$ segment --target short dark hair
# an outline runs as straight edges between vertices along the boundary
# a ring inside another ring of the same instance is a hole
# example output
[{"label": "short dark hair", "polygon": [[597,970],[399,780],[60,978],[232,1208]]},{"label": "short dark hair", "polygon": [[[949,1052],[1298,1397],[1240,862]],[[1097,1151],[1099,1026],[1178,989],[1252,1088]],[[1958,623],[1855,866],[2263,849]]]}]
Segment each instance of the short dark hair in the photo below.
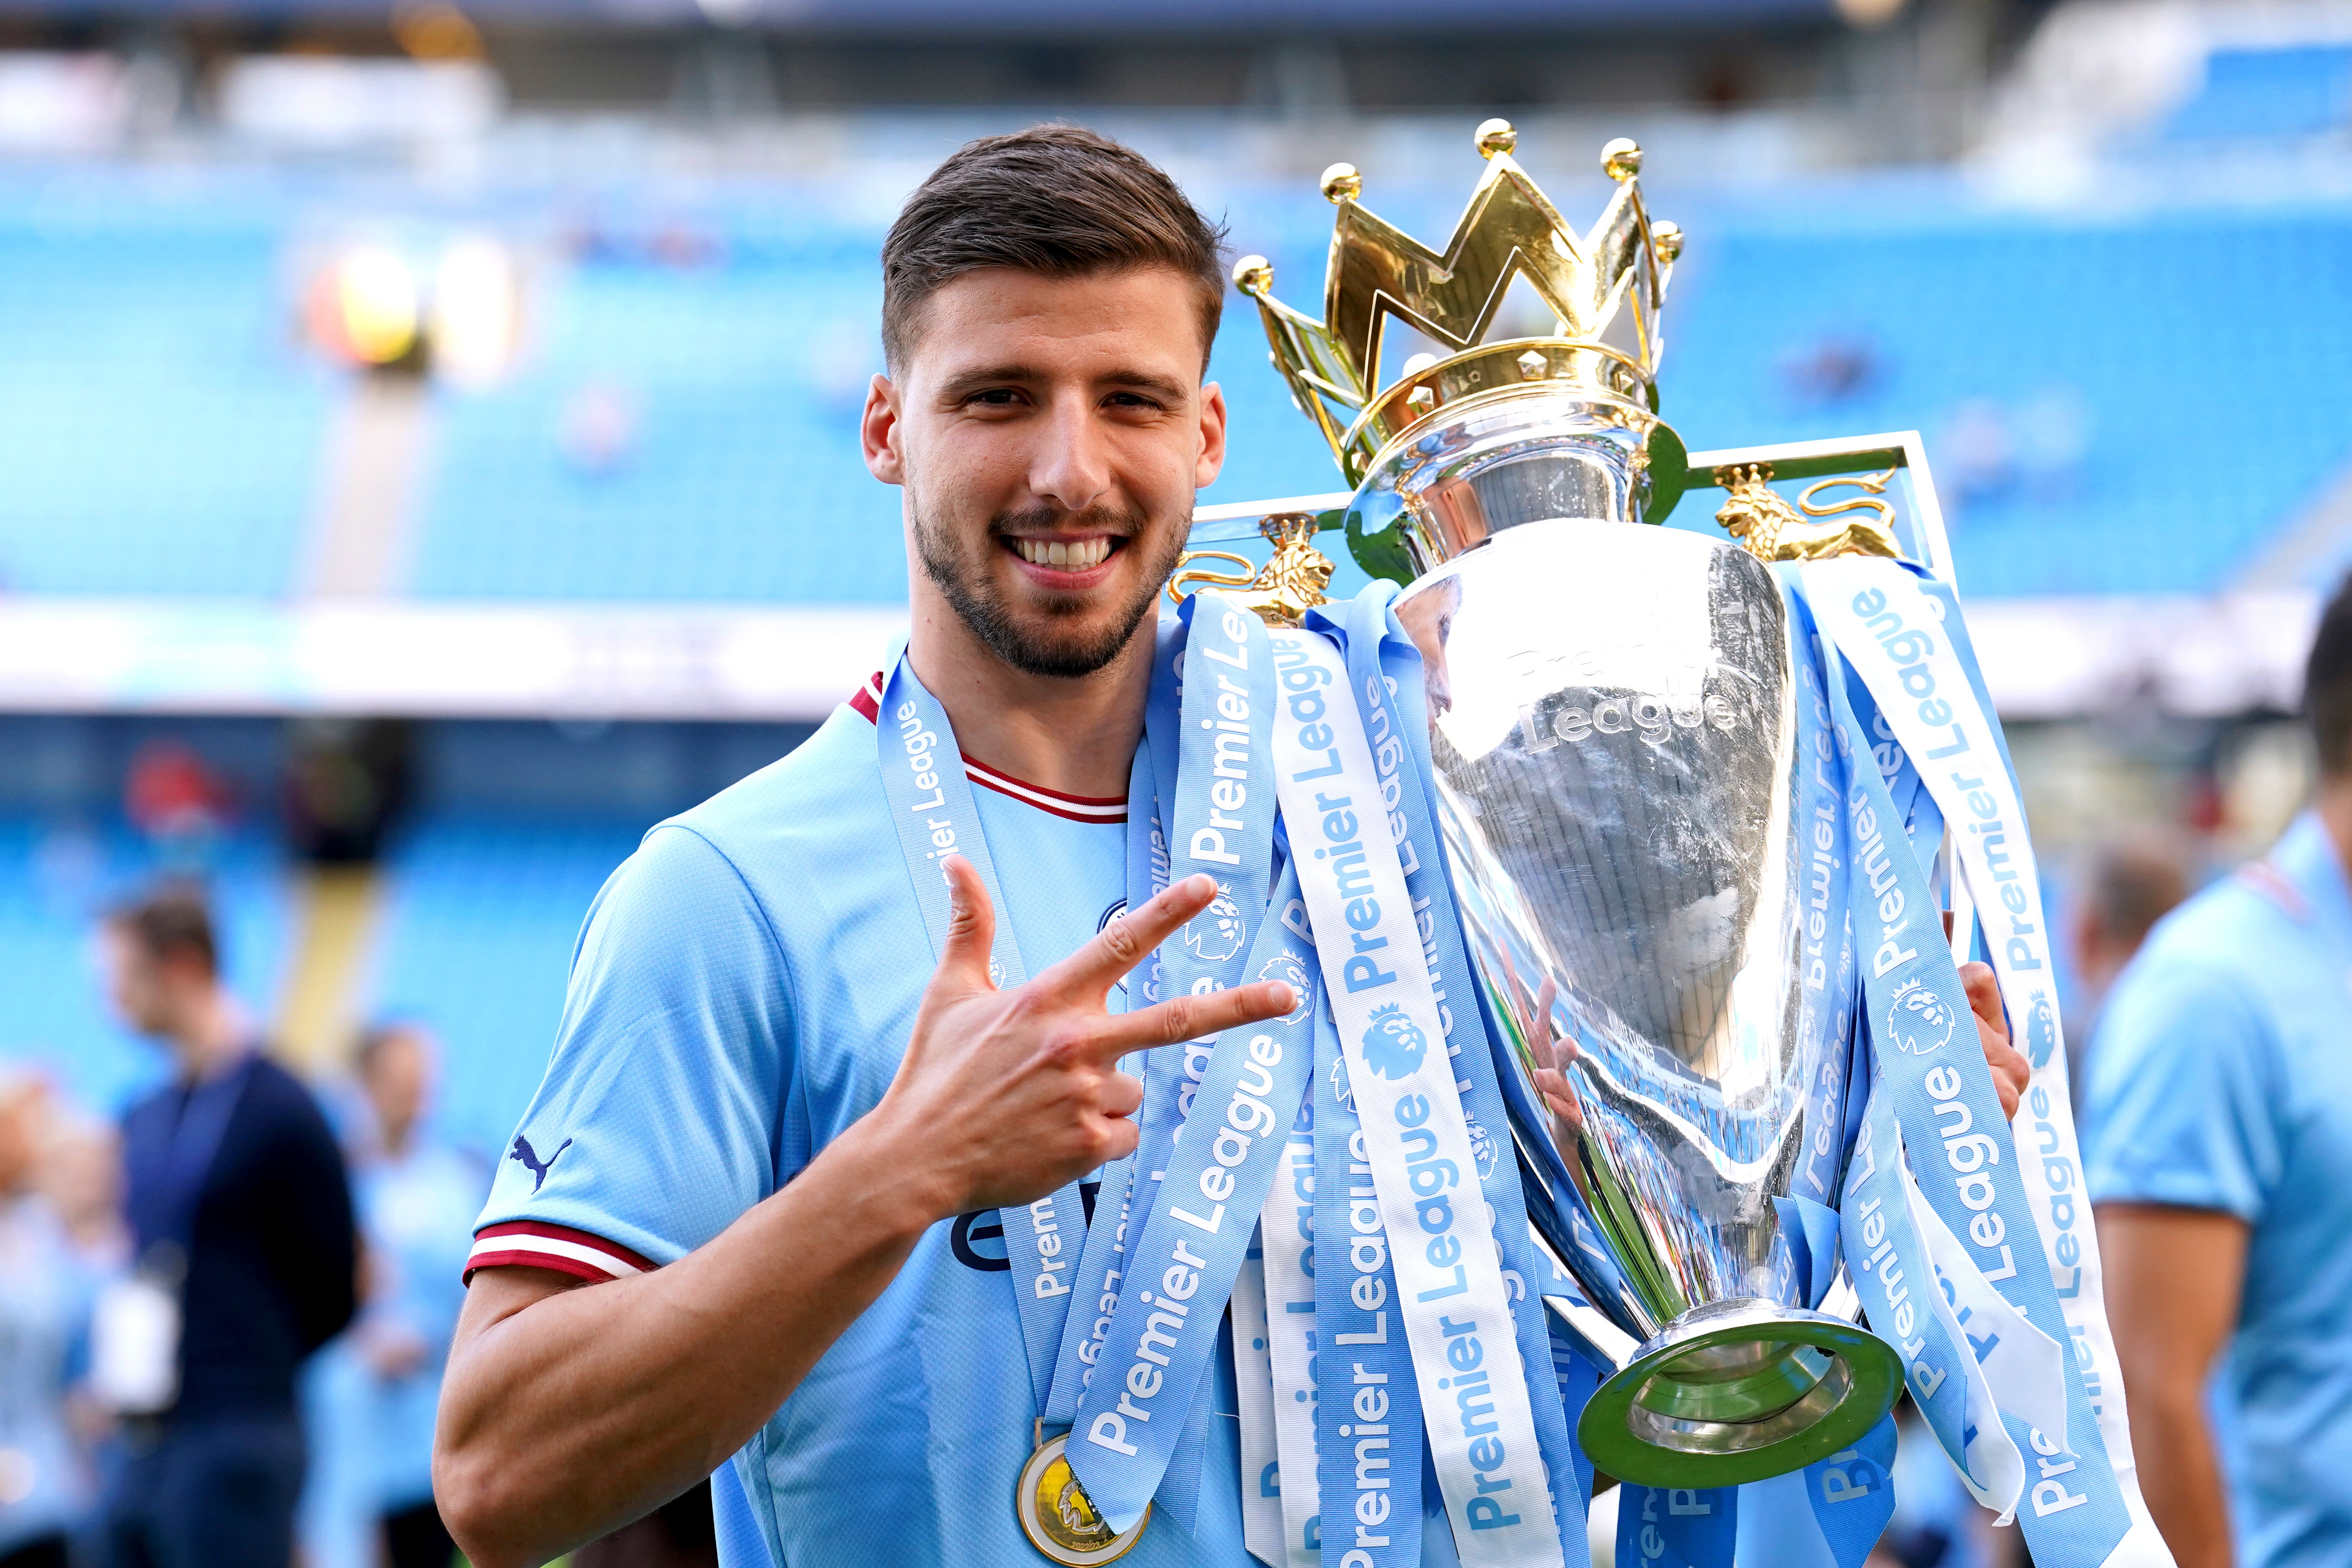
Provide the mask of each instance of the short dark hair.
[{"label": "short dark hair", "polygon": [[2185,900],[2189,891],[2188,857],[2182,844],[2168,831],[2142,828],[2105,841],[2096,847],[2080,881],[2084,909],[2105,934],[2137,947],[2158,921]]},{"label": "short dark hair", "polygon": [[183,884],[169,884],[151,889],[112,909],[107,916],[107,925],[133,942],[151,960],[163,961],[177,957],[194,957],[209,976],[219,972],[219,949],[213,920],[201,892]]},{"label": "short dark hair", "polygon": [[887,363],[897,374],[912,348],[922,307],[934,291],[965,272],[999,266],[1064,279],[1154,266],[1174,269],[1196,283],[1204,366],[1222,314],[1223,226],[1208,221],[1165,173],[1132,150],[1082,127],[1051,124],[968,142],[940,165],[909,197],[883,243],[882,336]]},{"label": "short dark hair", "polygon": [[422,1037],[424,1029],[420,1023],[404,1017],[396,1017],[370,1025],[359,1034],[354,1051],[353,1065],[358,1076],[363,1079],[371,1076],[387,1048],[400,1038]]},{"label": "short dark hair", "polygon": [[2323,777],[2338,777],[2352,772],[2352,574],[2347,575],[2323,610],[2306,661],[2303,708],[2315,744],[2317,764]]}]

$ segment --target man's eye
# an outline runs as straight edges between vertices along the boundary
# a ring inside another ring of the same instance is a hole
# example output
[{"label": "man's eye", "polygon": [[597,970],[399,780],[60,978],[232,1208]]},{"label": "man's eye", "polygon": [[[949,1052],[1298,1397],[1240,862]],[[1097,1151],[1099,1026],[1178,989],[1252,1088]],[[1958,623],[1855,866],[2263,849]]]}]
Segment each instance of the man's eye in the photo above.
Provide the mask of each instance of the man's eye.
[{"label": "man's eye", "polygon": [[1000,407],[1013,406],[1017,403],[1021,395],[1017,389],[1005,387],[985,389],[972,393],[965,399],[968,405]]},{"label": "man's eye", "polygon": [[1160,405],[1156,401],[1139,394],[1131,393],[1114,393],[1108,400],[1110,405],[1128,409],[1156,410]]}]

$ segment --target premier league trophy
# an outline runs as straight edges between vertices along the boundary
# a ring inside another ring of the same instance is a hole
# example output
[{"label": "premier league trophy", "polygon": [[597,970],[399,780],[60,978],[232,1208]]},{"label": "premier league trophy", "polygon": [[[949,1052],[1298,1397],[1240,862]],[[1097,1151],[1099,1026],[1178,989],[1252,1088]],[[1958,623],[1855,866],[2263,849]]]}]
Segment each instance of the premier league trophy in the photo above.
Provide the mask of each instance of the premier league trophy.
[{"label": "premier league trophy", "polygon": [[[1255,579],[1220,576],[1270,620],[1296,624],[1329,577],[1311,537],[1339,527],[1366,571],[1403,584],[1393,610],[1423,658],[1435,805],[1466,943],[1509,1061],[1504,1083],[1534,1227],[1581,1290],[1553,1304],[1612,1373],[1585,1407],[1577,1432],[1601,1470],[1651,1486],[1707,1489],[1785,1474],[1846,1447],[1882,1420],[1904,1381],[1895,1349],[1854,1323],[1855,1299],[1834,1261],[1837,1184],[1848,1135],[1849,1063],[1857,994],[1853,957],[1818,914],[1831,869],[1815,842],[1821,793],[1808,774],[1833,746],[1805,628],[1768,562],[1900,551],[1881,491],[1909,456],[1901,443],[1690,457],[1657,411],[1660,308],[1682,236],[1643,210],[1636,146],[1613,142],[1602,156],[1616,193],[1594,229],[1578,236],[1515,163],[1512,127],[1494,120],[1476,132],[1486,173],[1447,249],[1432,251],[1360,205],[1361,176],[1342,163],[1322,180],[1338,214],[1320,322],[1274,300],[1271,265],[1245,258],[1234,279],[1259,305],[1280,372],[1357,488],[1352,494],[1202,515],[1195,542],[1236,537],[1246,511],[1276,549]],[[1557,332],[1485,342],[1514,278],[1524,278],[1557,321]],[[1724,535],[1654,527],[1694,483],[1725,489]],[[1452,353],[1417,355],[1381,385],[1382,329],[1395,316]],[[1822,476],[1794,505],[1770,481]],[[1838,483],[1863,492],[1832,505],[1813,499]]]}]

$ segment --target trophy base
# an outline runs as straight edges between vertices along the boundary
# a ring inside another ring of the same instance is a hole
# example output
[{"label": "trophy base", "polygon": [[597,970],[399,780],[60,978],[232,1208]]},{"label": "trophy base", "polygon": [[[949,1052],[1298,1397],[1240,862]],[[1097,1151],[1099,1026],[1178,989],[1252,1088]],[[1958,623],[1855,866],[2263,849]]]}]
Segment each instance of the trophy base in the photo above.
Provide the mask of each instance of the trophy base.
[{"label": "trophy base", "polygon": [[1904,1384],[1903,1364],[1895,1349],[1861,1326],[1829,1315],[1766,1300],[1734,1299],[1696,1307],[1674,1321],[1595,1392],[1579,1422],[1579,1439],[1596,1468],[1622,1481],[1657,1488],[1700,1489],[1738,1485],[1795,1471],[1853,1445],[1886,1415]]}]

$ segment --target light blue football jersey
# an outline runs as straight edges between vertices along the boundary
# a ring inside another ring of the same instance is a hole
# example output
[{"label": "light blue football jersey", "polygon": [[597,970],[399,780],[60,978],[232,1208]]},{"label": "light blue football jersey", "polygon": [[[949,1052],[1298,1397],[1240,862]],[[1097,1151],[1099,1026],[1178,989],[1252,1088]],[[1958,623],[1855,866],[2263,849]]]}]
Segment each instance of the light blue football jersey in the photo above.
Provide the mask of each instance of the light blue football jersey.
[{"label": "light blue football jersey", "polygon": [[2088,1189],[2095,1202],[2129,1201],[2228,1212],[2252,1227],[2241,1311],[2219,1386],[2239,1558],[2249,1568],[2336,1568],[2352,1559],[2352,891],[2335,846],[2315,814],[2305,813],[2265,858],[2201,892],[2159,923],[2116,987],[2090,1049],[2085,1139]]},{"label": "light blue football jersey", "polygon": [[[563,1017],[548,1072],[501,1163],[468,1266],[531,1265],[601,1280],[656,1268],[702,1245],[782,1184],[879,1100],[897,1070],[935,959],[882,793],[869,687],[789,756],[651,832],[598,894],[576,948]],[[992,1211],[934,1225],[881,1298],[835,1342],[734,1463],[741,1500],[723,1486],[727,1568],[749,1568],[750,1516],[775,1568],[1034,1568],[1042,1562],[1016,1524],[1013,1496],[1037,1412],[1001,1231]],[[1023,960],[1034,974],[1083,944],[1124,903],[1124,804],[1044,792],[967,761],[981,818]],[[1156,1516],[1126,1565],[1244,1564],[1230,1357],[1223,1356],[1195,1534]]]}]

